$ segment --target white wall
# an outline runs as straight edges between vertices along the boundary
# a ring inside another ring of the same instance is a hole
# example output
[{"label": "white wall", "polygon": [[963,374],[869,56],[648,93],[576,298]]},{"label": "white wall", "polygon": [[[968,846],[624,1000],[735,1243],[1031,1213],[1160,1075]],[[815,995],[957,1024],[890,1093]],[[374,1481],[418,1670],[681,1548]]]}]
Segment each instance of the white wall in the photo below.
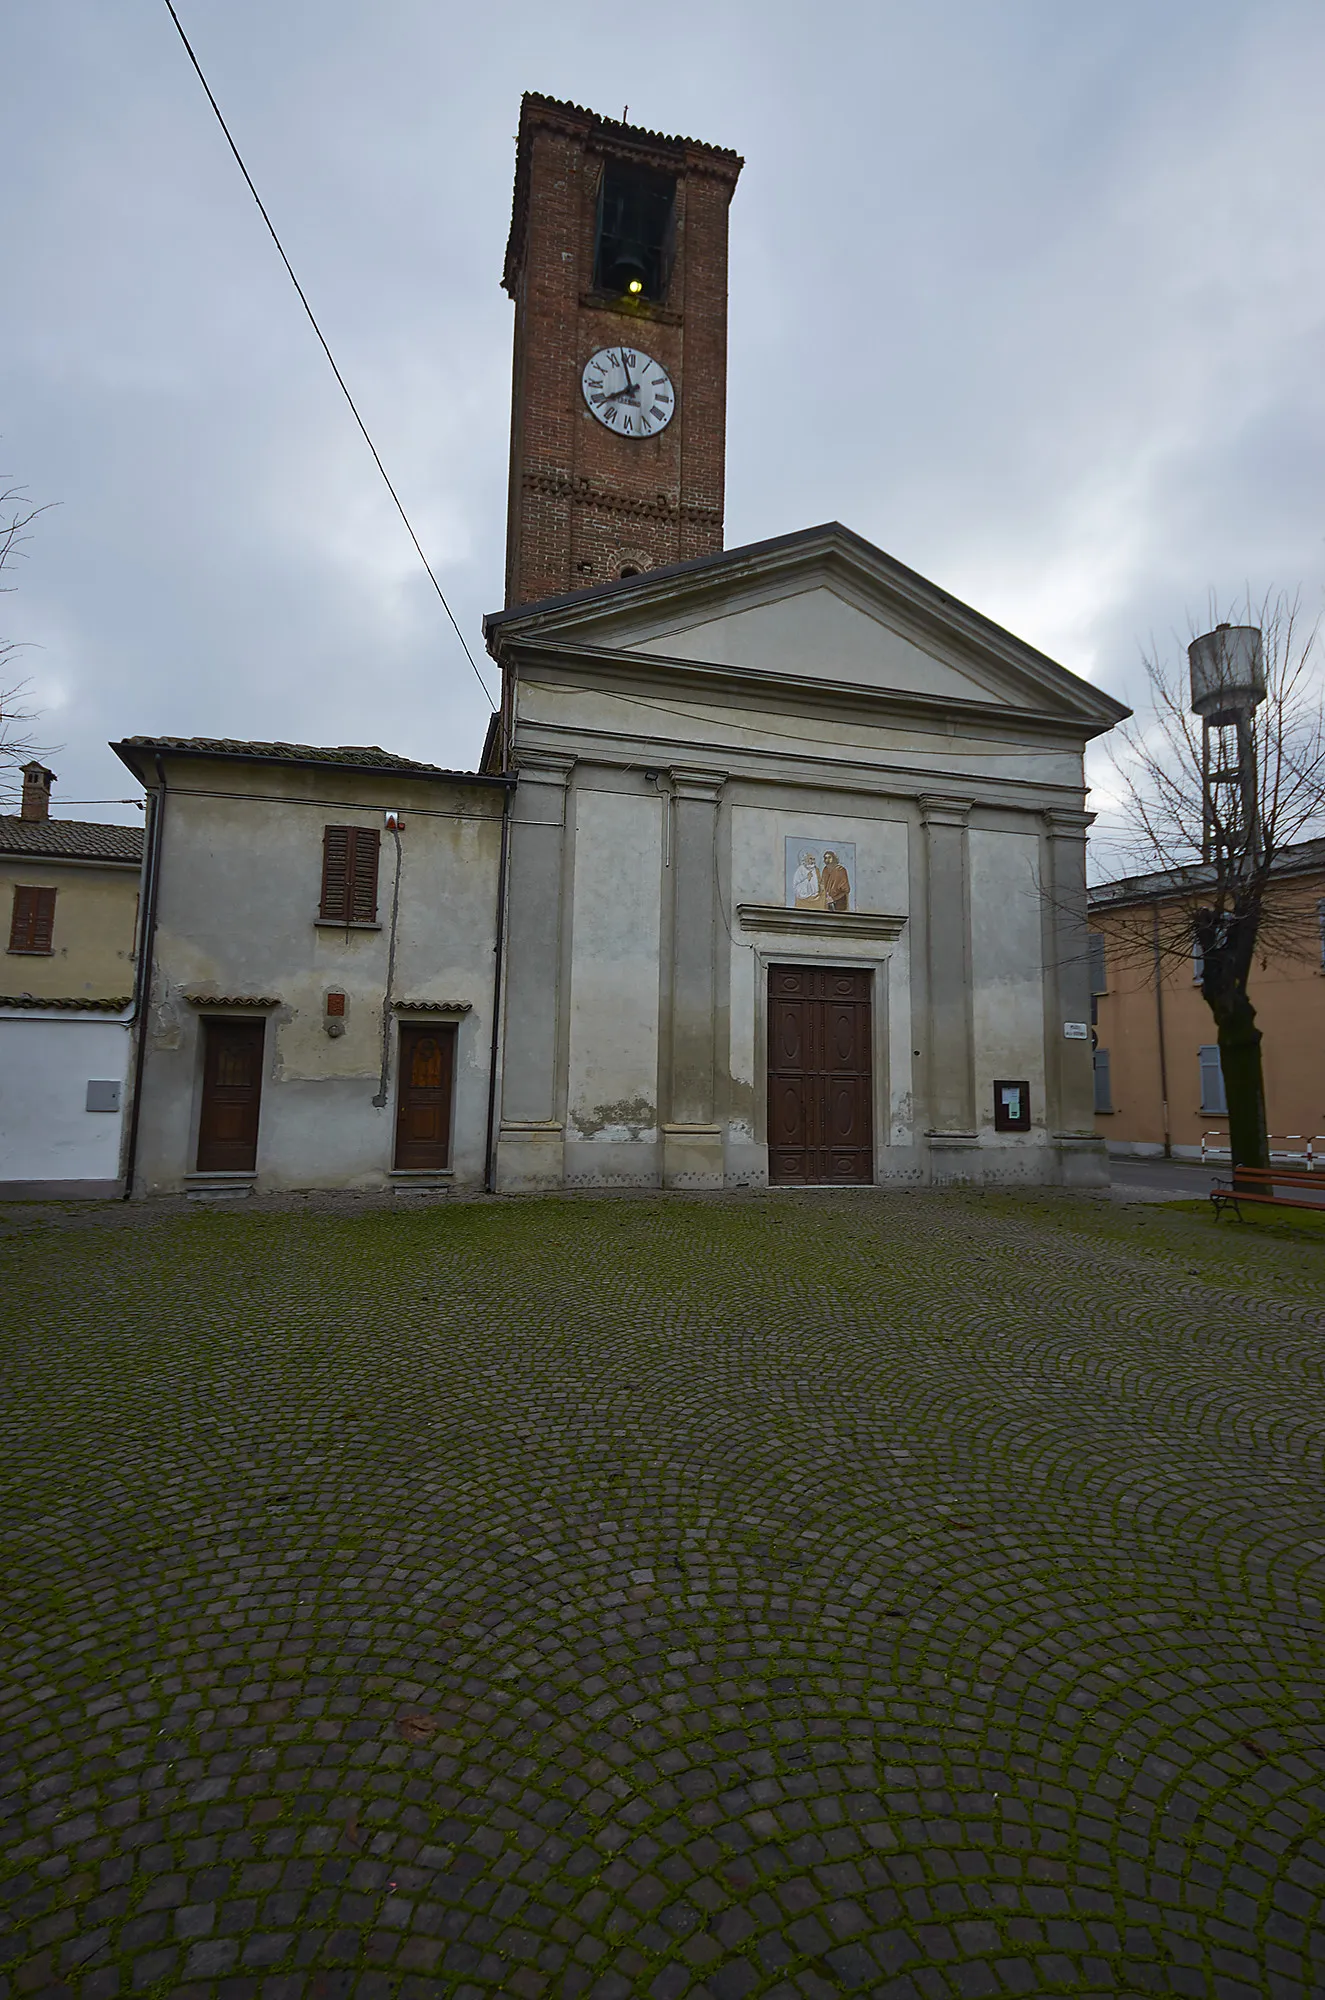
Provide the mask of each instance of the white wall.
[{"label": "white wall", "polygon": [[[127,1087],[122,1089],[122,1110],[116,1114],[86,1111],[88,1080],[114,1080],[126,1084],[131,1032],[126,1019],[50,1013],[0,1011],[0,1190],[33,1187],[33,1191],[114,1192],[120,1170],[120,1146]],[[100,1190],[74,1184],[101,1183]]]}]

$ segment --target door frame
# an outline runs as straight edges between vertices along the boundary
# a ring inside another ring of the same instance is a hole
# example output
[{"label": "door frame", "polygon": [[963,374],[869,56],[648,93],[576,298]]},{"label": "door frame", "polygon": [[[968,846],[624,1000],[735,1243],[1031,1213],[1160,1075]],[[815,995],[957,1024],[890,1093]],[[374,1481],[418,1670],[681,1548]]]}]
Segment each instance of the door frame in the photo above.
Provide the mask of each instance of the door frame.
[{"label": "door frame", "polygon": [[889,1145],[892,1125],[889,1050],[889,969],[892,952],[881,952],[867,956],[857,952],[832,950],[833,940],[825,939],[825,948],[814,952],[761,945],[753,946],[755,979],[754,1065],[756,1074],[754,1127],[755,1143],[764,1148],[766,1161],[769,1142],[768,1099],[769,1060],[768,1055],[769,970],[776,965],[820,971],[837,968],[870,974],[872,1097],[873,1182],[876,1186],[884,1177],[884,1149]]},{"label": "door frame", "polygon": [[[195,1013],[194,1087],[189,1126],[185,1179],[189,1181],[223,1179],[252,1180],[262,1171],[267,1091],[269,1082],[268,1065],[270,1046],[267,1025],[272,1009],[252,1006],[220,1007],[203,1003]],[[207,1025],[210,1021],[222,1024],[258,1022],[263,1028],[259,1097],[259,1115],[254,1168],[250,1170],[210,1170],[197,1168],[206,1074]]]},{"label": "door frame", "polygon": [[[449,1179],[455,1175],[459,1088],[462,1071],[461,1046],[462,1029],[471,1011],[466,1007],[452,1006],[435,1010],[394,1010],[393,1071],[390,1094],[390,1122],[387,1166],[391,1177]],[[398,1168],[395,1163],[401,1087],[403,1081],[402,1030],[408,1027],[452,1031],[452,1064],[447,1155],[449,1165],[439,1168]]]}]

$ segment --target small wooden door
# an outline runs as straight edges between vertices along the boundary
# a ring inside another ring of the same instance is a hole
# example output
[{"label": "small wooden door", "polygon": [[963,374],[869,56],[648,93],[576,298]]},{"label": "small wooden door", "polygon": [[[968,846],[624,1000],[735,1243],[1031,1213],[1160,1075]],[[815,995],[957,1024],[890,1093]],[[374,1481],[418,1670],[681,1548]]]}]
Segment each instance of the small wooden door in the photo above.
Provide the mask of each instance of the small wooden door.
[{"label": "small wooden door", "polygon": [[397,1170],[445,1169],[449,1164],[455,1037],[455,1026],[402,1024],[400,1030],[400,1063],[396,1127],[395,1166]]},{"label": "small wooden door", "polygon": [[259,1119],[265,1028],[264,1019],[204,1019],[204,1070],[197,1162],[199,1171],[251,1172],[255,1170]]},{"label": "small wooden door", "polygon": [[768,1048],[769,1173],[771,1182],[869,1184],[873,1179],[871,1044],[871,974],[865,970],[774,966],[769,971]]}]

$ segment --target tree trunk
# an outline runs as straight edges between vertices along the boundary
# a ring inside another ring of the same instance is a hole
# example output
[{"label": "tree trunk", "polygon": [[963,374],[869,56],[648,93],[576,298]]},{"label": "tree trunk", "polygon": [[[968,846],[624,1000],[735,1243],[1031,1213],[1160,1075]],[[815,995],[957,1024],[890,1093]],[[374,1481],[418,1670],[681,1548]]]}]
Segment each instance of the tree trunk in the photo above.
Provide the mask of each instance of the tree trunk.
[{"label": "tree trunk", "polygon": [[1212,1002],[1229,1119],[1230,1146],[1235,1178],[1238,1167],[1268,1167],[1270,1163],[1262,1063],[1262,1034],[1256,1023],[1255,1010],[1245,992],[1222,996],[1218,1005]]}]

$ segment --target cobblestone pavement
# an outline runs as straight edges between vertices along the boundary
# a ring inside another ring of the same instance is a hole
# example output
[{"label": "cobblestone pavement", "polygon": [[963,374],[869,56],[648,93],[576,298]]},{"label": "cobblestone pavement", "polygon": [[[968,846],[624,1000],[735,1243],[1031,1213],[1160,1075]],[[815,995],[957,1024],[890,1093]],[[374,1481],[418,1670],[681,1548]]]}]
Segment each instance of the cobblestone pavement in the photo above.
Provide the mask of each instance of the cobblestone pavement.
[{"label": "cobblestone pavement", "polygon": [[1322,1483],[1324,1246],[1085,1196],[905,1194],[430,1206],[47,1221],[12,1210],[0,1255],[7,1363],[0,1417],[4,1950],[0,1995],[181,1995],[193,2000],[525,2000],[1066,1994],[1319,1995],[1325,1991],[1325,1488]]}]

